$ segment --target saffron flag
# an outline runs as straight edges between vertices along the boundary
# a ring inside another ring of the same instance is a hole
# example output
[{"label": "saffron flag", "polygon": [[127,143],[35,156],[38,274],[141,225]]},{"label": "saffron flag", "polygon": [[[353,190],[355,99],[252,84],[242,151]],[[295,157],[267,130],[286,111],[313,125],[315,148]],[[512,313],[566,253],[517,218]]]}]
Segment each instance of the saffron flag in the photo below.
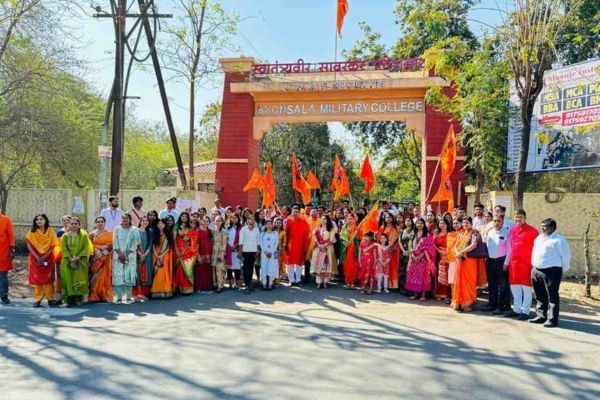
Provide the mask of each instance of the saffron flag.
[{"label": "saffron flag", "polygon": [[309,172],[306,179],[307,183],[310,185],[311,189],[321,189],[321,186],[319,181],[315,174],[311,171],[309,171]]},{"label": "saffron flag", "polygon": [[333,177],[332,182],[330,186],[330,190],[333,192],[337,191],[337,189],[340,185],[341,181],[341,165],[340,160],[338,155],[336,153],[334,160]]},{"label": "saffron flag", "polygon": [[348,5],[348,1],[346,0],[338,0],[337,5],[337,32],[339,37],[341,38],[342,36],[341,31],[342,33],[342,28],[345,16],[347,14],[349,6]]},{"label": "saffron flag", "polygon": [[334,200],[339,200],[342,196],[351,194],[350,193],[350,187],[349,180],[346,173],[345,169],[342,167],[340,167],[340,182],[339,186],[336,190],[334,198]]},{"label": "saffron flag", "polygon": [[257,189],[264,190],[265,188],[265,183],[258,169],[255,169],[251,177],[248,182],[244,187],[243,190],[244,192],[253,189]]},{"label": "saffron flag", "polygon": [[263,200],[263,207],[270,207],[275,201],[276,197],[276,193],[274,180],[272,170],[272,166],[271,162],[269,162],[266,169],[265,174],[263,178],[264,183]]},{"label": "saffron flag", "polygon": [[297,159],[295,153],[292,153],[292,185],[293,189],[301,193],[304,204],[309,204],[311,197],[311,188],[307,181],[303,177],[298,167]]},{"label": "saffron flag", "polygon": [[360,176],[365,183],[364,193],[369,193],[373,188],[375,183],[375,179],[370,162],[368,153],[363,161]]},{"label": "saffron flag", "polygon": [[441,176],[439,189],[430,201],[435,202],[448,201],[448,210],[452,210],[454,208],[454,204],[452,188],[452,183],[450,179],[455,167],[456,159],[456,138],[453,127],[451,124],[440,154]]},{"label": "saffron flag", "polygon": [[363,235],[369,231],[377,233],[378,229],[379,217],[379,204],[377,201],[365,217],[360,223],[357,228],[357,233],[360,239],[362,240]]}]

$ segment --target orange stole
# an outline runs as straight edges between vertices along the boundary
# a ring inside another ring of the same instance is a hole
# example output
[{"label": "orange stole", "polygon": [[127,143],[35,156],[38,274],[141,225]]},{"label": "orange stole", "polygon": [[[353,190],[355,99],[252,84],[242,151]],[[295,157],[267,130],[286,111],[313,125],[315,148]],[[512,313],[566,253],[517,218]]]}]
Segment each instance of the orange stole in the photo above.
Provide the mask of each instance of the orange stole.
[{"label": "orange stole", "polygon": [[[457,260],[457,266],[453,290],[452,293],[452,303],[453,307],[463,306],[464,307],[470,307],[475,303],[477,295],[477,276],[478,266],[480,259],[464,257],[462,260]],[[471,238],[472,233],[467,233],[463,231],[458,237],[456,243],[456,249],[461,250],[467,247]]]},{"label": "orange stole", "polygon": [[[111,272],[112,254],[113,232],[109,231],[98,236],[95,236],[92,242],[94,249],[94,256],[92,264],[90,266],[90,282],[89,301],[111,301],[113,297],[113,291],[111,282],[112,278]],[[110,246],[106,255],[100,255],[98,247],[101,246]]]}]

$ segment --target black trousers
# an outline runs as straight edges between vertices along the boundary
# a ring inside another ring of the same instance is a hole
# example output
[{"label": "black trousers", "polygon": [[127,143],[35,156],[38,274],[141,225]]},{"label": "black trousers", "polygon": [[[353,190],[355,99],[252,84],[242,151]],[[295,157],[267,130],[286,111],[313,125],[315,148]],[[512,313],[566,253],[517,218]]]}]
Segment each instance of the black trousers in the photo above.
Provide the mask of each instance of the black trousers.
[{"label": "black trousers", "polygon": [[241,275],[241,271],[238,269],[232,270],[234,269],[227,269],[227,279],[230,280],[235,279],[236,281],[240,279]]},{"label": "black trousers", "polygon": [[496,307],[500,309],[504,309],[510,306],[510,289],[507,272],[502,269],[505,261],[505,257],[500,257],[498,258],[490,258],[486,259],[486,269],[488,282],[489,296],[489,303],[490,307]]},{"label": "black trousers", "polygon": [[311,280],[311,262],[307,260],[304,264],[304,282],[309,283]]},{"label": "black trousers", "polygon": [[558,323],[559,313],[559,289],[563,271],[562,267],[551,267],[542,269],[533,268],[531,275],[533,287],[536,299],[536,312],[538,317],[545,318],[554,323]]},{"label": "black trousers", "polygon": [[252,290],[252,278],[255,260],[256,256],[256,252],[242,252],[243,260],[242,272],[245,285],[246,289]]}]

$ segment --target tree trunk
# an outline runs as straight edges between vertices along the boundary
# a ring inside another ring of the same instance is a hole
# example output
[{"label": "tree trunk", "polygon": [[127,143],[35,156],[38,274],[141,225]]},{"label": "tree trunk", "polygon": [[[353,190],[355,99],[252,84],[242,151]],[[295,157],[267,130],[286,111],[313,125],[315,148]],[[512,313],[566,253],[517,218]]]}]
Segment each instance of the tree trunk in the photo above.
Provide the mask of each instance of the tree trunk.
[{"label": "tree trunk", "polygon": [[[513,209],[523,209],[523,197],[525,173],[528,156],[529,144],[531,132],[531,119],[533,112],[533,107],[530,99],[521,99],[522,105],[521,103],[520,117],[522,125],[521,134],[521,140],[518,163],[517,170],[515,176],[515,187],[513,195],[514,201]],[[527,105],[522,103],[526,101]]]},{"label": "tree trunk", "polygon": [[195,131],[194,127],[195,123],[195,75],[192,75],[190,83],[189,108],[190,108],[189,117],[189,136],[188,151],[189,155],[188,184],[188,190],[195,190],[194,161],[194,149]]},{"label": "tree trunk", "polygon": [[585,275],[585,296],[591,299],[591,281],[592,277],[591,264],[591,260],[589,246],[589,237],[590,223],[588,223],[587,228],[584,234],[584,253]]},{"label": "tree trunk", "polygon": [[6,213],[7,204],[8,196],[8,188],[4,186],[0,188],[0,213],[5,215]]},{"label": "tree trunk", "polygon": [[474,204],[477,204],[481,202],[481,193],[484,185],[485,179],[481,166],[478,163],[475,168],[476,180],[476,188],[475,195]]}]

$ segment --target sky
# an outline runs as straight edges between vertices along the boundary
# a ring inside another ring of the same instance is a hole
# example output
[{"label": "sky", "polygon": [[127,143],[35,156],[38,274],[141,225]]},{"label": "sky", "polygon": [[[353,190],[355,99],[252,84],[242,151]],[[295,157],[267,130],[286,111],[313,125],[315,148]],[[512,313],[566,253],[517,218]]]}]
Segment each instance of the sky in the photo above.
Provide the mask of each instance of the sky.
[{"label": "sky", "polygon": [[[335,57],[335,40],[336,0],[219,0],[225,10],[238,13],[242,19],[234,44],[241,50],[236,54],[227,54],[228,57],[249,56],[270,62],[294,62],[300,58],[307,62],[333,61]],[[89,7],[87,17],[77,22],[80,44],[75,52],[83,59],[89,70],[85,77],[100,94],[107,98],[112,83],[114,68],[114,34],[111,20],[104,18],[97,19],[92,16],[96,11]],[[344,22],[342,39],[338,41],[338,61],[342,50],[351,48],[355,41],[363,39],[358,23],[364,21],[381,34],[383,43],[390,47],[399,38],[399,28],[395,21],[394,9],[397,0],[349,0],[349,10]],[[131,100],[128,104],[135,103],[135,114],[140,119],[164,122],[164,112],[152,69],[133,71],[128,96],[139,96],[140,100]],[[185,132],[187,125],[187,91],[184,85],[168,82],[167,89],[175,126],[178,133]],[[483,0],[476,11],[471,13],[471,22],[476,33],[480,34],[486,24],[495,24],[499,18],[499,13],[488,8],[498,8],[498,2],[494,0]],[[207,103],[220,100],[223,91],[221,82],[217,81],[213,88],[200,89],[196,109],[201,111]],[[172,8],[173,0],[156,0],[160,13],[178,13]],[[335,138],[347,138],[341,124],[333,123],[329,125]],[[109,2],[105,0],[92,0],[93,4],[109,10]],[[131,12],[138,12],[136,5]]]}]

